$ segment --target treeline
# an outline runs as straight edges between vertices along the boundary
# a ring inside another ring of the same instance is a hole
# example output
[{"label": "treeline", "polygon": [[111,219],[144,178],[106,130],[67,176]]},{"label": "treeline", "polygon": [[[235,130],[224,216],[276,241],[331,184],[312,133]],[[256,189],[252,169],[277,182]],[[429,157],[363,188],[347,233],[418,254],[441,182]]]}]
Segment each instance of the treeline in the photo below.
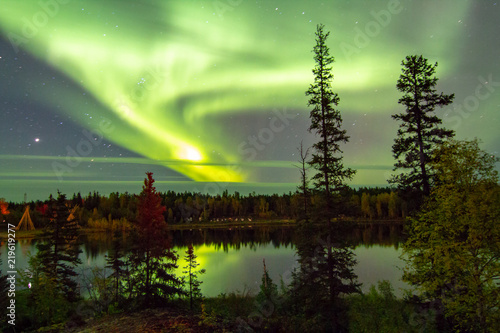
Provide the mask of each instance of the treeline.
[{"label": "treeline", "polygon": [[[227,190],[220,195],[211,196],[206,194],[187,192],[178,193],[171,191],[160,193],[162,203],[166,208],[164,215],[165,221],[170,224],[247,222],[258,220],[295,220],[299,218],[303,208],[303,196],[298,193],[291,193],[267,195],[251,193],[245,196],[237,192],[229,194]],[[67,200],[67,204],[79,225],[83,227],[106,228],[126,228],[128,223],[136,221],[137,211],[137,195],[126,192],[122,193],[114,192],[107,196],[94,191],[83,197],[79,192]],[[394,191],[389,188],[361,188],[345,190],[339,197],[338,213],[341,218],[360,219],[389,219],[394,220],[403,218],[408,215],[408,204]],[[25,204],[8,203],[9,214],[0,215],[0,219],[12,224],[17,224],[23,215],[26,205],[30,205],[30,214],[36,228],[45,227],[49,221],[48,210],[49,199],[45,201],[38,201]],[[313,194],[309,199],[313,208],[321,203],[320,194]]]}]

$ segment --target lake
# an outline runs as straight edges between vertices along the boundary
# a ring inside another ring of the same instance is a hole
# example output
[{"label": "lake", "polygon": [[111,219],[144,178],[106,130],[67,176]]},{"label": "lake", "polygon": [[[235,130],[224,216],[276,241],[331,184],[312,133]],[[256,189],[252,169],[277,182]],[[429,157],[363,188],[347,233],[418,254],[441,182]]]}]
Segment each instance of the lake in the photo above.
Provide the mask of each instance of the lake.
[{"label": "lake", "polygon": [[[297,265],[294,241],[294,228],[290,226],[249,226],[224,229],[190,229],[170,231],[174,248],[180,256],[178,274],[182,274],[182,268],[185,264],[183,258],[189,244],[193,244],[201,268],[206,268],[206,273],[201,276],[202,283],[201,288],[205,296],[216,296],[222,293],[239,292],[258,293],[263,271],[263,259],[265,259],[267,269],[273,281],[279,285],[280,277],[286,282],[290,281],[290,274]],[[370,286],[381,280],[390,280],[397,296],[402,296],[402,289],[408,289],[408,285],[401,281],[403,262],[399,257],[401,253],[402,231],[402,224],[375,223],[358,226],[349,236],[355,246],[354,251],[358,262],[354,269],[362,286],[363,291],[369,290]],[[112,238],[104,233],[82,234],[82,263],[76,271],[84,277],[90,277],[92,267],[105,267],[105,256],[112,247]],[[28,253],[36,253],[36,243],[42,241],[34,239],[21,239],[16,242],[16,269],[26,269]],[[6,273],[7,257],[6,242],[1,243],[2,273]]]}]

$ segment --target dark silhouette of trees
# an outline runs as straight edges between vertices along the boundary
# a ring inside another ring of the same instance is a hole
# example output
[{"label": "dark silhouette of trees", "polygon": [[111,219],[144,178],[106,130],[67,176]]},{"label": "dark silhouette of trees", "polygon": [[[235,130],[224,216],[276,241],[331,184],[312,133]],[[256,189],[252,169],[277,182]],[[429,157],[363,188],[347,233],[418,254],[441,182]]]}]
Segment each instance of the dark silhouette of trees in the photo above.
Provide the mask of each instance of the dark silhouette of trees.
[{"label": "dark silhouette of trees", "polygon": [[290,287],[291,309],[295,315],[306,316],[312,325],[322,324],[311,331],[338,331],[346,327],[345,314],[347,307],[345,301],[345,296],[359,291],[360,285],[357,281],[357,276],[353,270],[356,263],[355,256],[351,246],[342,238],[346,235],[340,226],[335,229],[335,234],[331,233],[320,225],[309,223],[302,223],[295,228],[295,242],[297,250],[299,266],[298,270],[294,272],[292,282]]},{"label": "dark silhouette of trees", "polygon": [[124,259],[125,255],[122,242],[120,229],[114,230],[112,249],[107,256],[106,261],[106,267],[111,269],[112,273],[107,277],[111,282],[111,288],[113,295],[114,302],[118,304],[121,294],[122,296],[122,279],[126,274],[125,268],[124,268],[126,264]]},{"label": "dark silhouette of trees", "polygon": [[94,191],[93,194],[89,192],[88,196],[85,198],[83,204],[86,209],[90,211],[91,211],[94,209],[99,207],[101,197],[98,192]]},{"label": "dark silhouette of trees", "polygon": [[78,242],[79,230],[76,221],[70,218],[70,209],[67,205],[67,201],[64,194],[58,193],[58,198],[49,202],[49,211],[52,218],[44,232],[42,237],[48,240],[42,243],[37,243],[38,252],[36,256],[40,262],[40,267],[45,276],[53,280],[56,286],[64,295],[66,300],[70,302],[75,302],[80,298],[77,282],[73,279],[78,275],[75,271],[76,266],[82,263],[78,255],[82,252],[79,247],[80,243]]},{"label": "dark silhouette of trees", "polygon": [[66,200],[65,195],[58,192],[58,199],[51,198],[47,205],[47,215],[51,218],[42,235],[44,242],[39,242],[36,246],[38,251],[36,255],[29,258],[27,272],[21,272],[21,282],[33,284],[26,295],[29,302],[32,321],[31,323],[35,328],[63,321],[72,310],[75,304],[81,299],[78,284],[76,280],[78,274],[75,270],[77,265],[82,263],[79,257],[80,252],[79,233],[76,221],[70,217],[70,201]]},{"label": "dark silhouette of trees", "polygon": [[426,330],[426,328],[431,328],[433,323],[431,318],[427,318],[425,324],[415,325],[415,314],[413,309],[410,304],[398,298],[394,295],[394,291],[388,280],[378,281],[378,286],[372,285],[368,293],[351,296],[349,300],[349,332],[359,333],[366,332],[436,332],[430,329]]},{"label": "dark silhouette of trees", "polygon": [[258,303],[263,305],[266,301],[267,302],[277,303],[278,297],[279,296],[278,292],[278,288],[269,275],[267,268],[266,269],[265,259],[263,259],[263,269],[262,282],[260,286],[260,290],[256,297],[256,300]]},{"label": "dark silhouette of trees", "polygon": [[438,127],[443,121],[433,113],[435,108],[449,105],[454,100],[454,94],[446,95],[442,93],[438,94],[435,89],[438,79],[434,76],[438,62],[433,65],[429,64],[427,59],[422,56],[411,55],[402,61],[402,73],[397,82],[397,89],[404,94],[397,102],[406,108],[405,112],[392,115],[393,119],[402,121],[392,148],[393,155],[396,160],[394,171],[403,168],[404,172],[393,176],[388,182],[396,184],[402,191],[408,194],[413,193],[418,207],[422,201],[422,196],[428,196],[434,181],[434,173],[430,166],[432,162],[432,156],[437,144],[443,143],[443,139],[452,137],[455,132]]},{"label": "dark silhouette of trees", "polygon": [[[225,197],[218,195],[212,195],[188,192],[176,192],[170,191],[159,193],[162,199],[162,203],[167,209],[163,214],[165,221],[169,224],[195,224],[230,223],[241,222],[250,223],[256,220],[270,220],[274,219],[285,220],[298,220],[304,218],[304,203],[307,203],[307,215],[311,221],[315,212],[319,212],[324,219],[325,207],[321,192],[316,191],[312,187],[308,187],[306,202],[302,193],[302,180],[295,193],[274,194],[270,195],[252,193],[245,195],[236,192]],[[136,224],[138,196],[128,193],[114,193],[107,196],[95,192],[83,199],[83,204],[76,209],[73,214],[79,226],[111,231],[119,229],[126,233]],[[382,215],[376,214],[377,200],[386,200],[380,194],[395,192],[389,188],[361,188],[355,189],[347,188],[338,192],[338,198],[335,203],[338,213],[345,218],[359,218],[364,216],[361,206],[361,198],[364,192],[369,195],[374,212],[372,219],[398,219],[408,214],[407,203],[402,196],[394,194],[391,211],[385,208],[386,203],[382,201]],[[38,230],[49,224],[49,200],[29,203],[32,208],[30,214],[35,226]],[[3,215],[7,223],[17,224],[24,212],[26,205],[9,202],[10,215]],[[309,173],[307,162],[303,167]],[[191,196],[194,200],[185,200]]]},{"label": "dark silhouette of trees", "polygon": [[185,271],[182,272],[188,275],[185,281],[188,296],[190,301],[190,309],[193,310],[193,306],[195,301],[200,300],[202,297],[200,286],[203,282],[198,279],[198,275],[204,274],[206,271],[205,269],[197,270],[197,268],[200,264],[196,261],[197,257],[194,251],[192,244],[190,244],[186,252],[185,260],[188,264],[184,267]]}]

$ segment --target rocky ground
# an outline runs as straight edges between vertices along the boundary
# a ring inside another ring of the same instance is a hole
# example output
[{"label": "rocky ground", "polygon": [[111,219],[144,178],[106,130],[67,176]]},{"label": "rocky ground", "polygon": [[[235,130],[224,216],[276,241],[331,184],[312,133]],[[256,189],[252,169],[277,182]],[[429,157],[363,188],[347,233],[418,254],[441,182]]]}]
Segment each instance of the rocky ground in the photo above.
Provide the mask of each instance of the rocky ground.
[{"label": "rocky ground", "polygon": [[204,321],[202,315],[195,315],[186,310],[172,309],[148,309],[146,310],[134,313],[109,315],[101,318],[89,321],[85,325],[69,329],[65,329],[65,332],[77,333],[104,332],[109,333],[118,332],[122,333],[143,332],[191,332],[195,333],[202,332],[231,332],[230,327],[225,327],[221,324]]}]

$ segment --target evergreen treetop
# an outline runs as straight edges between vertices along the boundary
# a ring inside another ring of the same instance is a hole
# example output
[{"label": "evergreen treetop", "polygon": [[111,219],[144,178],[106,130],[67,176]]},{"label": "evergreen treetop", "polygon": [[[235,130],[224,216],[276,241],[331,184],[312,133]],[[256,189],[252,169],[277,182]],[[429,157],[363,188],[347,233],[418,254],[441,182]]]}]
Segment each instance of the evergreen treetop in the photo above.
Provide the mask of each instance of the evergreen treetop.
[{"label": "evergreen treetop", "polygon": [[437,106],[445,106],[453,102],[454,94],[446,95],[442,93],[437,93],[435,87],[438,80],[434,75],[438,64],[431,65],[423,56],[411,55],[402,61],[402,73],[397,82],[397,89],[404,94],[397,102],[405,107],[405,112],[392,115],[393,119],[402,121],[392,148],[393,155],[396,159],[394,170],[402,169],[407,171],[393,176],[389,182],[398,184],[399,188],[406,192],[422,193],[423,196],[428,196],[434,181],[434,173],[431,168],[432,156],[437,144],[442,143],[444,139],[452,137],[455,132],[438,127],[443,121],[433,113]]}]

